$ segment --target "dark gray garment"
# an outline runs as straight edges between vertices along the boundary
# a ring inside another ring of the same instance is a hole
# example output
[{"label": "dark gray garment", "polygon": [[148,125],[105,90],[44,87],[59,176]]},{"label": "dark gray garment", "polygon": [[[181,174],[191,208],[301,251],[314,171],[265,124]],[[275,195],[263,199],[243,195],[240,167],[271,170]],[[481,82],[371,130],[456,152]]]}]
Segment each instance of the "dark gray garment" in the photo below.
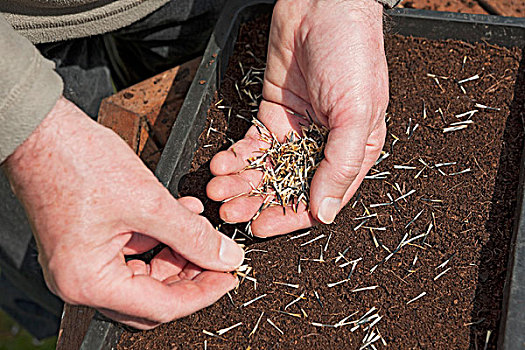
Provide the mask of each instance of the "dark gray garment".
[{"label": "dark gray garment", "polygon": [[[160,9],[136,23],[115,32],[102,35],[37,46],[44,56],[56,62],[56,69],[64,81],[64,96],[76,104],[95,120],[102,99],[123,88],[145,79],[201,54],[204,49],[220,10],[224,4],[224,0],[176,0],[169,3]],[[57,334],[63,303],[47,289],[37,259],[37,251],[31,231],[22,207],[12,192],[5,176],[0,173],[0,196],[1,200],[0,221],[0,307],[33,334],[36,338],[40,339]]]},{"label": "dark gray garment", "polygon": [[64,96],[76,104],[94,119],[97,115],[101,100],[115,92],[200,55],[204,49],[225,0],[177,0],[171,2],[133,25],[107,34],[61,42],[36,45],[44,56],[56,63],[56,69],[64,81]]}]

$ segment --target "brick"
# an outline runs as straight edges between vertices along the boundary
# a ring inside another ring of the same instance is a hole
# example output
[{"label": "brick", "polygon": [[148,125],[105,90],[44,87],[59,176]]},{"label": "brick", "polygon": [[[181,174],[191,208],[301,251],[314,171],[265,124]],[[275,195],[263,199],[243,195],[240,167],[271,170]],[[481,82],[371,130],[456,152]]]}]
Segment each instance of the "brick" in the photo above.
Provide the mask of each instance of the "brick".
[{"label": "brick", "polygon": [[119,92],[105,99],[100,106],[98,122],[110,128],[122,137],[135,152],[139,154],[148,167],[153,170],[160,157],[161,150],[166,142],[174,122],[201,60],[200,57],[155,76]]}]

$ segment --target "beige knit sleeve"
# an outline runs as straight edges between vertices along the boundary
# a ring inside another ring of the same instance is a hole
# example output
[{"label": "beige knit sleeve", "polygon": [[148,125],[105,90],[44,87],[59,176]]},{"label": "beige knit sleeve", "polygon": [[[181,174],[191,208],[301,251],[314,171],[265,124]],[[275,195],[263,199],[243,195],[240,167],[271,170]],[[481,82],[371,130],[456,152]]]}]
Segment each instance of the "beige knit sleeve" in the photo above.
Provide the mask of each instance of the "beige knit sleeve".
[{"label": "beige knit sleeve", "polygon": [[30,41],[15,32],[0,13],[0,163],[4,161],[17,147],[25,141],[36,128],[56,103],[62,92],[63,85],[60,76],[54,71],[54,63],[44,58]]}]

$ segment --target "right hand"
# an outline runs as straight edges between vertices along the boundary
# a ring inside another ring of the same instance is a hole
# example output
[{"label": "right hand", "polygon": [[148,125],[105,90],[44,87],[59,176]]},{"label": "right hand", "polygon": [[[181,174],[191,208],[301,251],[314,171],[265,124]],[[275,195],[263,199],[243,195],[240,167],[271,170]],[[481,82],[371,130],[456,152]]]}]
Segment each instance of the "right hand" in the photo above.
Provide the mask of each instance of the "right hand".
[{"label": "right hand", "polygon": [[383,7],[374,0],[329,1],[321,0],[279,0],[274,8],[268,46],[268,55],[258,119],[282,142],[293,129],[299,133],[305,120],[292,114],[288,110],[304,115],[308,110],[315,122],[329,129],[324,156],[311,181],[309,208],[301,203],[296,213],[290,208],[284,212],[279,206],[268,207],[258,214],[264,199],[260,196],[239,195],[250,191],[264,177],[260,170],[243,170],[249,163],[247,159],[260,156],[260,150],[270,146],[261,139],[257,129],[253,126],[240,141],[214,156],[209,167],[215,177],[207,185],[207,195],[215,201],[237,197],[220,205],[220,215],[225,222],[235,223],[253,220],[251,227],[254,235],[261,237],[273,236],[307,228],[319,222],[330,224],[344,205],[348,203],[379,156],[385,140],[386,131],[385,114],[389,99],[387,63],[383,45]]},{"label": "right hand", "polygon": [[[39,247],[39,259],[49,288],[66,302],[91,306],[113,319],[140,329],[150,329],[161,323],[185,316],[213,303],[238,284],[236,277],[226,272],[236,269],[243,261],[244,251],[232,240],[214,229],[205,218],[198,215],[203,206],[197,198],[174,199],[119,136],[108,129],[94,122],[72,103],[62,97],[41,124],[33,133],[6,161],[4,166],[15,193],[24,205]],[[142,253],[156,246],[160,242],[168,245],[148,265],[138,260],[125,261],[125,255]]]}]

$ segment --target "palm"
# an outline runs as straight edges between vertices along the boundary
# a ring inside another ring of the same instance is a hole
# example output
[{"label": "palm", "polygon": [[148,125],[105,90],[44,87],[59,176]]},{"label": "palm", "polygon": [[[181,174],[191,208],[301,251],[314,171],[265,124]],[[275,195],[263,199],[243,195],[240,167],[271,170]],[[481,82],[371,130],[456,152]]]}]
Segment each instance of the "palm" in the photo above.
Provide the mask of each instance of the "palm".
[{"label": "palm", "polygon": [[[260,106],[258,118],[281,140],[293,129],[299,130],[299,123],[305,120],[288,112],[290,110],[304,115],[307,110],[317,122],[330,128],[329,142],[321,168],[338,156],[338,147],[330,139],[344,137],[365,148],[361,157],[357,152],[355,159],[349,159],[347,167],[363,169],[345,193],[343,203],[348,201],[377,157],[383,144],[385,128],[383,117],[388,95],[388,85],[385,59],[382,53],[382,42],[377,42],[371,30],[342,12],[328,6],[306,11],[299,4],[279,2],[274,13],[270,35],[267,66],[263,89],[263,101]],[[245,160],[252,156],[253,152],[264,146],[256,129],[251,127],[244,139],[233,146],[235,152],[227,151],[219,153],[212,161],[211,170],[217,176],[208,185],[208,195],[215,200],[223,200],[251,190],[251,184],[257,184],[262,174],[257,171],[238,172],[247,164]],[[303,207],[296,213],[288,209],[285,215],[278,206],[265,209],[253,222],[252,229],[256,235],[265,236],[280,234],[311,226],[316,221],[310,212]],[[264,199],[259,197],[240,197],[222,204],[221,217],[228,222],[248,221],[257,213]],[[318,171],[312,182],[312,192],[316,191],[323,182],[323,172]]]}]

